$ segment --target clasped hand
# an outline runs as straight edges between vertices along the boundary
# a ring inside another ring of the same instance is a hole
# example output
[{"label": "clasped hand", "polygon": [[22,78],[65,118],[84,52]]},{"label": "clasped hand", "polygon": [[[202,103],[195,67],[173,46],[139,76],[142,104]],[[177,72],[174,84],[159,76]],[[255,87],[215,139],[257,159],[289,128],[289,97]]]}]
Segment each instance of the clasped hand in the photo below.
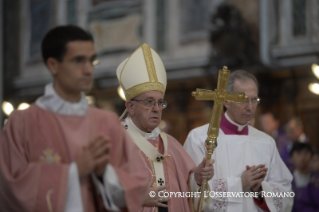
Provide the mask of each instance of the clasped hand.
[{"label": "clasped hand", "polygon": [[77,165],[80,178],[87,176],[89,174],[94,171],[94,172],[98,177],[102,177],[105,170],[106,166],[109,161],[111,152],[111,145],[110,138],[107,136],[103,135],[99,135],[94,139],[87,145],[85,146],[77,153],[75,161]]},{"label": "clasped hand", "polygon": [[264,164],[260,164],[256,166],[246,166],[246,170],[242,173],[241,178],[242,183],[243,191],[248,191],[250,190],[254,192],[258,192],[261,191],[261,184],[264,179],[265,179],[268,169],[269,168],[266,168]]}]

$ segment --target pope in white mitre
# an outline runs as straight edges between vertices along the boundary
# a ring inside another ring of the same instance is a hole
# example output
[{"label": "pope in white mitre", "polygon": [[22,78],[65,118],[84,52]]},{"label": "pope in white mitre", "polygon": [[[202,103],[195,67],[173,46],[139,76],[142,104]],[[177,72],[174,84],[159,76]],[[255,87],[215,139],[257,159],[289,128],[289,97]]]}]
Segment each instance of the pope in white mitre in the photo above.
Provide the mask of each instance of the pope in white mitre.
[{"label": "pope in white mitre", "polygon": [[[141,164],[148,172],[148,176],[150,180],[150,185],[149,190],[150,194],[154,191],[156,195],[148,197],[144,202],[143,206],[139,211],[179,211],[188,212],[193,211],[194,205],[198,202],[198,198],[193,199],[189,192],[198,192],[203,178],[208,180],[213,177],[213,161],[210,161],[205,168],[205,156],[202,157],[202,161],[196,166],[188,154],[177,140],[171,136],[161,131],[158,127],[161,120],[162,110],[167,107],[167,103],[164,98],[167,81],[166,72],[163,62],[157,53],[151,48],[147,44],[143,44],[128,58],[121,63],[117,70],[117,74],[120,84],[124,91],[126,99],[126,111],[128,115],[124,120],[124,125],[135,144],[140,148],[135,157],[139,157],[145,162]],[[165,191],[175,192],[173,196],[168,197],[163,195]],[[205,198],[206,203],[211,199]]]}]

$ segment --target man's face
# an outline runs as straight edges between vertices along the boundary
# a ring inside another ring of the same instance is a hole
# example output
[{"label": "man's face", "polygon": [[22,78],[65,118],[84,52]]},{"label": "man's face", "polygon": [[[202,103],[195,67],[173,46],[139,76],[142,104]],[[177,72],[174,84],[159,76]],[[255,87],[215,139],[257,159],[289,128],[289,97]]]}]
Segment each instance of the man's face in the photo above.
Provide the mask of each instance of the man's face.
[{"label": "man's face", "polygon": [[257,98],[258,96],[258,92],[257,87],[254,81],[250,79],[244,80],[246,81],[236,80],[234,82],[234,92],[242,92],[246,94],[249,98],[250,99],[248,103],[243,103],[243,104],[231,102],[225,102],[224,105],[227,109],[227,113],[230,118],[236,123],[242,125],[247,124],[247,122],[254,118],[254,115],[258,104],[254,104],[251,102],[251,98]]},{"label": "man's face", "polygon": [[289,140],[293,141],[291,142],[296,142],[300,136],[303,132],[303,129],[302,128],[297,126],[297,124],[295,120],[291,120],[287,123],[286,128],[286,134]]},{"label": "man's face", "polygon": [[301,149],[303,150],[295,151],[294,151],[291,157],[291,160],[294,165],[295,166],[297,170],[301,171],[305,171],[309,169],[312,158],[312,156],[310,152],[306,149]]},{"label": "man's face", "polygon": [[279,122],[275,119],[271,113],[265,113],[267,114],[263,114],[260,118],[260,124],[261,130],[268,134],[272,136],[272,133],[278,128],[279,124]]},{"label": "man's face", "polygon": [[161,100],[163,100],[163,95],[161,92],[157,91],[150,91],[142,94],[132,99],[139,100],[137,101],[128,101],[126,105],[129,111],[130,116],[134,124],[141,130],[145,132],[150,132],[154,130],[160,124],[162,112],[162,108],[156,103],[156,104],[150,107],[146,106],[144,103],[145,100],[153,100],[157,102]]},{"label": "man's face", "polygon": [[55,86],[58,86],[63,92],[71,94],[74,93],[86,92],[89,91],[92,85],[92,75],[94,67],[93,63],[96,58],[96,56],[93,44],[91,41],[80,41],[76,41],[68,42],[66,48],[66,52],[61,62],[57,61],[54,66],[54,70],[52,71],[55,81]]}]

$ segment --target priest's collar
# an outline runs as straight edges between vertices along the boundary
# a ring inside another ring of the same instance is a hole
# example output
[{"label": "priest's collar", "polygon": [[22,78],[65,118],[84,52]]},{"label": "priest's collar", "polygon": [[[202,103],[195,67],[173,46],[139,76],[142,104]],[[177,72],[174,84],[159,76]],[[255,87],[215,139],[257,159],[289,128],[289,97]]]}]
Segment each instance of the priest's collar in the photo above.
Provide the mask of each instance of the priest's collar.
[{"label": "priest's collar", "polygon": [[248,135],[248,124],[242,125],[240,125],[231,120],[227,113],[228,112],[225,112],[221,119],[221,122],[220,127],[225,134],[228,135]]},{"label": "priest's collar", "polygon": [[137,127],[133,122],[131,118],[128,115],[127,118],[126,117],[125,122],[131,124],[135,129],[137,131],[146,139],[156,140],[159,135],[161,132],[159,128],[157,127],[150,133],[148,133],[144,132]]},{"label": "priest's collar", "polygon": [[303,133],[299,136],[298,140],[299,142],[304,143],[306,142],[306,137],[305,133]]},{"label": "priest's collar", "polygon": [[86,113],[89,106],[86,98],[84,93],[81,93],[81,97],[79,101],[75,103],[72,103],[65,100],[60,97],[56,92],[54,88],[53,83],[50,83],[45,86],[45,94],[37,99],[35,104],[45,110],[46,110],[60,114],[65,115],[84,116]]}]

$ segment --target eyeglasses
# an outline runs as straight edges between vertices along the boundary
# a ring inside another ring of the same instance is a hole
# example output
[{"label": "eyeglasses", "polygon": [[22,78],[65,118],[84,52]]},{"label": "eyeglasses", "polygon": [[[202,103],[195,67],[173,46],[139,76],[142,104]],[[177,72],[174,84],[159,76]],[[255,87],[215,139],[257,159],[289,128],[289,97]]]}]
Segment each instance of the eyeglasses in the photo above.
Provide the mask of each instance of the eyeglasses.
[{"label": "eyeglasses", "polygon": [[135,99],[130,100],[132,101],[143,102],[145,106],[149,107],[150,108],[156,105],[156,103],[158,104],[159,108],[164,109],[166,108],[168,104],[167,103],[165,100],[162,100],[156,101],[152,99],[141,100]]},{"label": "eyeglasses", "polygon": [[243,103],[240,104],[248,104],[250,102],[254,105],[256,105],[260,103],[260,98],[258,97],[255,97],[251,98],[245,99]]},{"label": "eyeglasses", "polygon": [[90,59],[88,59],[83,56],[78,56],[74,58],[73,57],[72,61],[75,65],[79,66],[83,66],[82,67],[86,65],[88,63],[92,65],[93,66],[95,66],[99,64],[100,62],[99,60],[94,57]]}]

